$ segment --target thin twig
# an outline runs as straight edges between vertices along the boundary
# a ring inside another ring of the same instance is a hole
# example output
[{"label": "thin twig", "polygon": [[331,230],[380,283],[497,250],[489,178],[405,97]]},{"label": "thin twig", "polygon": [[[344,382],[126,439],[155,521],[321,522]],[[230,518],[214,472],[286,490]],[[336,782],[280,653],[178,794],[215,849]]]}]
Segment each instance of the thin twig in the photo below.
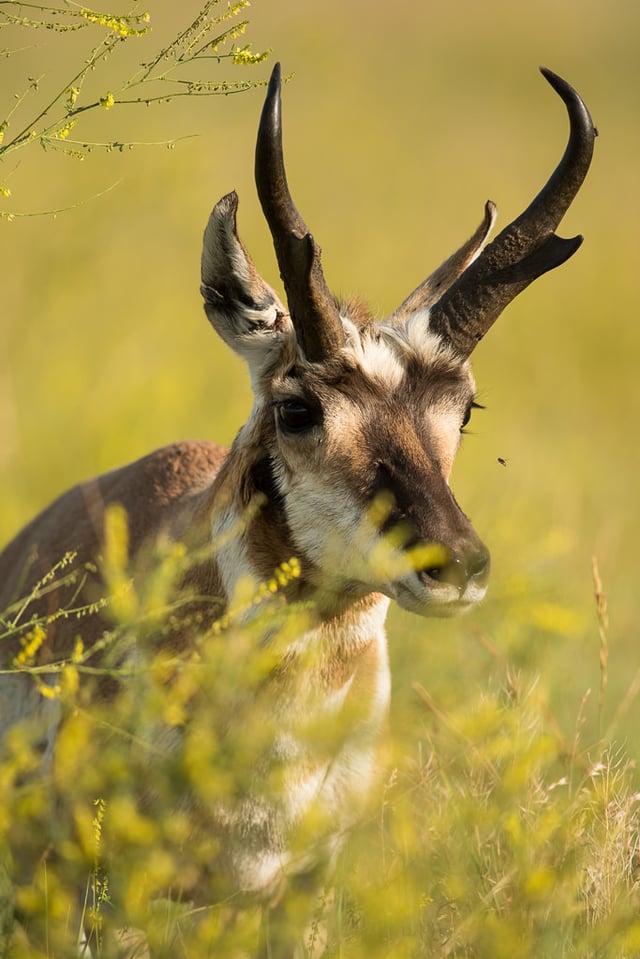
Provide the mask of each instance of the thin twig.
[{"label": "thin twig", "polygon": [[607,602],[604,591],[595,554],[592,558],[592,571],[598,623],[598,631],[600,643],[599,661],[600,665],[600,684],[598,700],[598,736],[602,737],[605,694],[608,679],[608,666],[609,646],[608,635],[609,623],[607,609]]}]

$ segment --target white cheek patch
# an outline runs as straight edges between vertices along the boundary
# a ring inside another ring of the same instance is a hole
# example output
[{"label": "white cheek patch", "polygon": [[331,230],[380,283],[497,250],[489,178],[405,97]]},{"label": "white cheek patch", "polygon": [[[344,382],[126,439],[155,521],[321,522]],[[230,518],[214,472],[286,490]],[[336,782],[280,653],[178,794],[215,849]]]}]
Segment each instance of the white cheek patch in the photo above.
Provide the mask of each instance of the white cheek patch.
[{"label": "white cheek patch", "polygon": [[354,541],[361,518],[361,509],[352,495],[346,490],[327,485],[323,478],[309,474],[294,477],[287,492],[287,516],[295,541],[314,563],[321,565],[333,554],[338,558],[348,544]]},{"label": "white cheek patch", "polygon": [[408,574],[413,568],[408,554],[394,546],[380,532],[379,527],[370,517],[367,509],[359,498],[345,489],[334,486],[328,489],[321,479],[308,475],[293,482],[286,494],[288,520],[294,542],[322,572],[323,582],[327,588],[340,591],[348,583],[352,585],[359,584],[366,592],[379,591],[387,593],[391,583],[400,576]]}]

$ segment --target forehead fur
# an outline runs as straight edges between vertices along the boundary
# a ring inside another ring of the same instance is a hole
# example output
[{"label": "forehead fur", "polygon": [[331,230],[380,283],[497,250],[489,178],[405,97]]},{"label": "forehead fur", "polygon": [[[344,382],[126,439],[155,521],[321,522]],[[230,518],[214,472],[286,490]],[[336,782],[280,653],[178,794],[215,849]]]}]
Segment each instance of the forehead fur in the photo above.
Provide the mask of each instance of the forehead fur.
[{"label": "forehead fur", "polygon": [[369,377],[385,384],[396,390],[407,375],[459,375],[467,372],[470,377],[470,367],[437,335],[429,331],[427,315],[417,314],[404,324],[397,326],[385,323],[370,324],[359,330],[348,319],[342,318],[347,336],[347,343],[344,352],[352,357],[358,367]]},{"label": "forehead fur", "polygon": [[462,386],[466,392],[474,392],[474,383],[469,362],[461,359],[455,351],[437,335],[429,330],[428,312],[422,311],[411,316],[405,323],[397,325],[386,322],[375,322],[364,306],[357,301],[341,305],[341,319],[345,333],[345,344],[337,356],[321,364],[308,364],[298,351],[294,335],[287,338],[279,357],[279,373],[273,370],[269,379],[271,387],[275,383],[276,392],[284,395],[296,393],[304,381],[312,392],[322,393],[325,386],[349,392],[349,385],[359,381],[361,385],[389,395],[417,384],[445,385],[445,381],[454,389]]}]

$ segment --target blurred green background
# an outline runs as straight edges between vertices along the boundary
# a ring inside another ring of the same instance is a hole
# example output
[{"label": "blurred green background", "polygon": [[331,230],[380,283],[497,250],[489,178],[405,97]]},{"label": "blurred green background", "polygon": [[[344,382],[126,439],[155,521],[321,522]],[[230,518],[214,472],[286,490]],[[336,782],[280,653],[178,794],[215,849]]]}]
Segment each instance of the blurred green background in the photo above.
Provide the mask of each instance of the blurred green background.
[{"label": "blurred green background", "polygon": [[[473,358],[481,403],[454,469],[453,488],[493,553],[493,580],[484,607],[459,621],[429,622],[394,611],[389,623],[395,687],[393,725],[401,736],[416,722],[412,682],[419,681],[445,706],[503,675],[503,659],[533,677],[569,737],[587,690],[585,739],[607,729],[640,753],[638,599],[638,329],[640,6],[636,0],[585,0],[411,2],[253,0],[246,37],[255,50],[274,48],[270,63],[250,68],[211,64],[211,79],[265,79],[275,57],[294,78],[285,89],[285,143],[291,187],[299,207],[324,249],[325,274],[335,291],[364,296],[381,316],[387,314],[477,226],[487,197],[497,201],[502,226],[520,212],[541,186],[564,150],[568,123],[561,103],[537,72],[540,63],[565,76],[584,96],[600,132],[592,171],[562,226],[562,235],[585,234],[585,245],[567,265],[538,281],[509,308]],[[73,483],[179,438],[198,437],[229,443],[250,410],[249,377],[204,321],[198,290],[201,234],[214,201],[233,188],[240,193],[239,229],[262,273],[277,287],[277,269],[252,182],[254,138],[263,90],[231,96],[180,100],[160,107],[116,109],[88,118],[80,138],[160,140],[196,133],[173,149],[141,147],[123,153],[95,151],[83,162],[31,146],[2,165],[0,179],[13,191],[1,208],[19,211],[51,210],[114,189],[59,216],[0,220],[0,540],[5,540],[55,495]],[[1,62],[0,113],[5,114],[30,76],[45,75],[41,86],[63,82],[89,43],[83,32],[72,36],[37,35],[36,45]],[[187,22],[197,3],[148,2],[154,34],[126,46],[95,80],[99,94],[110,88],[112,71],[120,75]],[[608,682],[603,715],[599,715],[599,639],[591,570],[596,555],[610,607]]]}]

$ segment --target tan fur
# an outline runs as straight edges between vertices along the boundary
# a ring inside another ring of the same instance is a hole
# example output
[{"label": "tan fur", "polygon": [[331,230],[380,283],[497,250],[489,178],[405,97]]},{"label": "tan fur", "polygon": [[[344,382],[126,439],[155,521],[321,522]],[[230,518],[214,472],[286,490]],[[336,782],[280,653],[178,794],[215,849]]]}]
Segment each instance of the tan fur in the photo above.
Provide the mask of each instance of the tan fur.
[{"label": "tan fur", "polygon": [[[124,507],[128,516],[131,556],[143,560],[144,548],[163,536],[186,541],[195,548],[208,539],[209,517],[203,505],[211,494],[211,485],[227,453],[222,447],[207,443],[183,442],[159,450],[134,463],[77,486],[61,496],[21,531],[0,555],[0,609],[4,610],[27,595],[66,553],[77,553],[73,566],[82,572],[85,583],[82,596],[90,603],[102,595],[99,567],[103,549],[105,510],[116,502]],[[47,660],[56,660],[66,655],[77,630],[76,623],[61,619],[51,625],[43,652]],[[29,604],[28,615],[45,615],[69,604],[78,589],[74,582]],[[214,565],[207,564],[197,570],[199,593],[213,597],[222,595]],[[82,631],[87,644],[93,641],[106,626],[96,614],[83,619]],[[3,646],[3,657],[12,657],[17,651],[15,639],[11,645]]]}]

